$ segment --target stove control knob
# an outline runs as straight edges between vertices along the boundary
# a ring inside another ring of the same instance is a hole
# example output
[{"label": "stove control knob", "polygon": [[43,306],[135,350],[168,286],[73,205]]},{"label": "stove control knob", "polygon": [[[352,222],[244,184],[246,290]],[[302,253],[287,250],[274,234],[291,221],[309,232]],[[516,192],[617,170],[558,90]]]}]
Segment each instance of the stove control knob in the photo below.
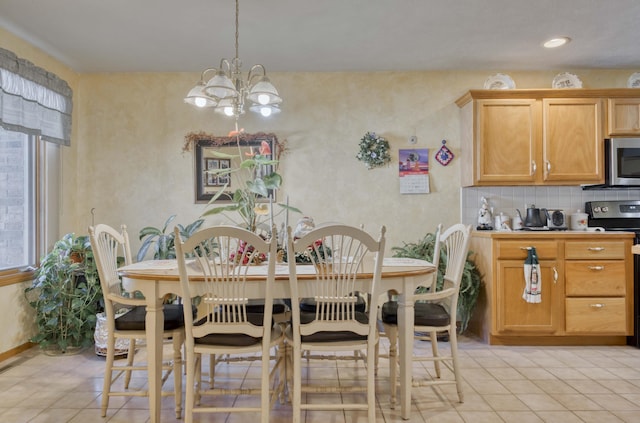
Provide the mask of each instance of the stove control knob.
[{"label": "stove control knob", "polygon": [[602,208],[602,212],[605,213],[609,212],[608,211],[608,207],[607,206],[603,206]]},{"label": "stove control knob", "polygon": [[599,213],[600,212],[600,208],[601,207],[597,206],[593,208],[593,212],[595,213]]}]

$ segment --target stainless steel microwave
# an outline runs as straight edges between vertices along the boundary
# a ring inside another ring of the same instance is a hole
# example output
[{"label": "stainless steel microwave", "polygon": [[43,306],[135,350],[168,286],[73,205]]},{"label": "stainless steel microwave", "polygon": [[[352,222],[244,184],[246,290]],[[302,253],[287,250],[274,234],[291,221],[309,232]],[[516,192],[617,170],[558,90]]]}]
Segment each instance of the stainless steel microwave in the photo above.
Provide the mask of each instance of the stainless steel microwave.
[{"label": "stainless steel microwave", "polygon": [[640,186],[640,138],[612,138],[610,139],[605,139],[605,157],[606,185],[613,186]]}]

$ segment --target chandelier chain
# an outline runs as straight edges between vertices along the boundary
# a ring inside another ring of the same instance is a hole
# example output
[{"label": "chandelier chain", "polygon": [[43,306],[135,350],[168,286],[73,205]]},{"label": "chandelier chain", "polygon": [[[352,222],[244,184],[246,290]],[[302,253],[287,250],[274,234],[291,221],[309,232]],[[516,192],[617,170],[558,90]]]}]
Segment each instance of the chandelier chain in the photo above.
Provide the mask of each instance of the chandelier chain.
[{"label": "chandelier chain", "polygon": [[239,0],[235,1],[236,6],[236,10],[235,29],[235,58],[238,59],[239,57]]}]

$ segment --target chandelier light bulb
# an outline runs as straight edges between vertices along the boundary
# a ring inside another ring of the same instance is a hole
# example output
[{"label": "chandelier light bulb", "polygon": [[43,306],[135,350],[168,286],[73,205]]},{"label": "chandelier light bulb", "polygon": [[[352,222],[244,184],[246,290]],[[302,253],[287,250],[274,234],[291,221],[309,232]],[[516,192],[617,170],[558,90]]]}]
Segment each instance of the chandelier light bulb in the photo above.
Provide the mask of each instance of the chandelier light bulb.
[{"label": "chandelier light bulb", "polygon": [[233,108],[232,106],[228,106],[224,108],[224,114],[228,116],[232,116],[234,115]]},{"label": "chandelier light bulb", "polygon": [[259,104],[264,105],[268,104],[270,100],[270,99],[269,95],[265,94],[261,94],[258,96],[258,100]]},{"label": "chandelier light bulb", "polygon": [[201,97],[197,97],[194,101],[195,106],[202,108],[206,106],[207,102],[207,100]]},{"label": "chandelier light bulb", "polygon": [[265,117],[267,117],[271,115],[272,113],[272,109],[269,107],[261,107],[260,110],[261,115]]}]

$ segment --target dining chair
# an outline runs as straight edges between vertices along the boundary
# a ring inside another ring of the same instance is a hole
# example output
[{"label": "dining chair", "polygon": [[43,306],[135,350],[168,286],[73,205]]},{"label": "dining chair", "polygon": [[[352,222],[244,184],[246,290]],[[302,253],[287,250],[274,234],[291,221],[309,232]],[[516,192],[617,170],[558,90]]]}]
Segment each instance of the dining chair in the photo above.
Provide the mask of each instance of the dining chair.
[{"label": "dining chair", "polygon": [[[434,251],[434,264],[439,263],[440,247],[445,252],[446,264],[441,288],[437,289],[437,275],[428,283],[423,292],[414,294],[414,325],[413,330],[415,339],[431,341],[432,356],[414,355],[413,361],[433,362],[436,378],[413,379],[413,386],[428,386],[448,384],[455,384],[460,403],[464,401],[462,386],[462,377],[460,372],[457,345],[457,308],[459,289],[469,249],[471,225],[455,224],[437,236]],[[388,301],[381,306],[381,317],[384,330],[389,339],[390,347],[389,359],[391,395],[391,408],[395,407],[396,401],[397,379],[398,307],[397,301]],[[438,347],[438,333],[447,332],[450,346],[450,354],[445,354]],[[453,373],[454,379],[441,379],[441,363]]]},{"label": "dining chair", "polygon": [[[147,364],[135,362],[136,340],[146,340],[145,326],[146,306],[144,299],[138,298],[132,293],[124,291],[117,270],[119,262],[123,260],[124,265],[132,263],[129,240],[125,225],[121,226],[120,232],[104,223],[89,227],[89,235],[103,295],[108,337],[107,342],[106,362],[101,405],[101,416],[105,418],[111,396],[148,396],[148,390],[128,389],[133,371],[147,371]],[[162,384],[164,384],[172,372],[174,376],[174,390],[163,390],[162,396],[173,395],[175,399],[175,410],[177,419],[181,417],[182,407],[182,355],[181,350],[184,337],[184,322],[182,304],[165,304],[163,308],[164,316],[164,324],[163,339],[171,339],[173,354],[168,364],[163,366]],[[129,346],[125,365],[115,365],[116,339],[129,339]],[[114,390],[114,382],[124,374],[124,390],[118,391]]]},{"label": "dining chair", "polygon": [[[255,266],[257,257],[277,257],[277,236],[266,240],[247,230],[231,226],[213,226],[194,233],[189,239],[182,241],[176,228],[175,246],[180,277],[181,295],[185,303],[200,301],[200,317],[195,321],[191,315],[185,313],[186,376],[185,422],[192,423],[195,413],[224,413],[255,412],[260,413],[260,422],[267,423],[272,399],[270,361],[270,351],[278,345],[283,337],[280,326],[273,323],[273,289],[276,260],[267,260],[266,266]],[[221,356],[244,355],[254,353],[260,356],[261,377],[259,386],[216,386],[214,378],[206,390],[202,381],[201,366],[202,354]],[[228,406],[218,405],[213,401],[203,404],[201,397],[212,395],[253,395],[259,397],[259,406],[232,404]],[[251,312],[249,297],[262,300],[260,313]],[[251,274],[256,271],[263,272],[261,281],[252,283]],[[198,277],[197,281],[192,280],[194,273]]]},{"label": "dining chair", "polygon": [[[287,244],[291,257],[296,253],[306,254],[312,262],[310,266],[296,265],[294,260],[289,261],[289,279],[292,304],[299,304],[302,299],[314,301],[314,308],[310,312],[300,307],[292,307],[292,323],[286,332],[286,338],[292,349],[293,372],[291,376],[292,384],[293,422],[300,422],[302,410],[367,410],[368,421],[375,421],[375,350],[377,339],[376,315],[370,316],[369,312],[358,311],[359,297],[371,298],[371,310],[376,310],[385,240],[386,228],[382,227],[377,241],[361,228],[338,224],[323,226],[312,230],[298,239],[293,239],[291,228],[288,228]],[[333,352],[351,352],[356,350],[365,351],[363,355],[366,363],[366,385],[346,386],[341,381],[341,385],[320,386],[321,379],[302,386],[303,379],[301,362],[303,355],[310,351]],[[312,393],[347,393],[340,403],[323,403],[311,400]],[[358,392],[366,392],[366,400],[363,404],[355,395],[352,402],[347,402],[351,395]],[[372,269],[368,280],[361,280],[366,261]],[[312,275],[299,278],[298,273],[302,271]],[[302,392],[306,393],[307,402],[302,403]]]},{"label": "dining chair", "polygon": [[[425,280],[421,282],[416,291],[419,293],[435,292],[438,281],[439,273],[441,249],[441,242],[440,240],[443,228],[441,223],[437,225],[435,233],[433,235],[433,249],[432,256],[429,260],[433,265],[436,270],[426,276]],[[378,344],[376,350],[376,371],[377,373],[379,357],[386,357],[394,362],[397,361],[398,346],[397,343],[398,336],[396,326],[385,326],[382,321],[381,314],[381,309],[379,306],[378,313],[378,317],[382,326],[382,330],[380,332],[380,336],[389,338],[389,335],[385,329],[389,329],[393,338],[393,342],[389,342],[389,353],[386,355],[379,354],[380,345]],[[390,366],[390,379],[397,380],[397,366]],[[388,301],[396,301],[397,292],[394,291],[385,293]],[[378,304],[385,304],[385,301],[381,300]],[[395,399],[395,396],[392,392],[392,398]]]}]

